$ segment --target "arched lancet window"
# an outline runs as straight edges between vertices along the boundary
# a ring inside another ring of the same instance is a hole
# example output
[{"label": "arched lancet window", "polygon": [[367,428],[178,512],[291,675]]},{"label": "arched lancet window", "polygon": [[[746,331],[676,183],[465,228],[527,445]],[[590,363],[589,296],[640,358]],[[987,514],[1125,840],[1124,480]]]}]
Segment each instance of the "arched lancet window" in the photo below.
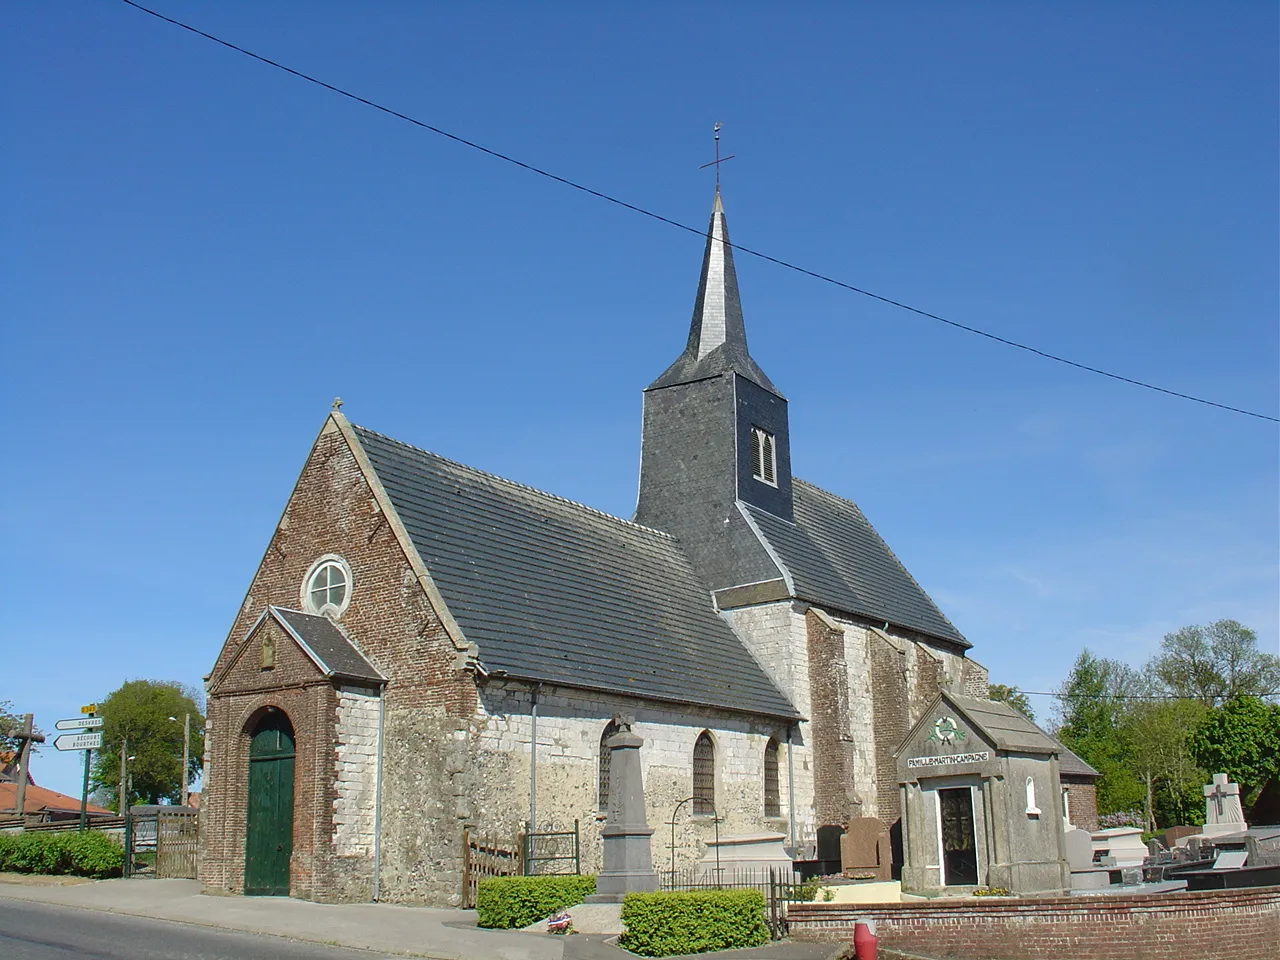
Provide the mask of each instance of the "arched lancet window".
[{"label": "arched lancet window", "polygon": [[705,731],[700,734],[695,743],[693,755],[693,815],[715,815],[715,750],[713,741],[709,733]]},{"label": "arched lancet window", "polygon": [[764,753],[764,816],[777,818],[781,816],[779,781],[779,742],[774,738],[770,738],[766,745]]},{"label": "arched lancet window", "polygon": [[607,812],[608,808],[610,792],[610,778],[611,750],[606,747],[607,740],[619,732],[620,726],[614,721],[610,721],[606,726],[600,738],[598,767],[598,810],[602,813]]}]

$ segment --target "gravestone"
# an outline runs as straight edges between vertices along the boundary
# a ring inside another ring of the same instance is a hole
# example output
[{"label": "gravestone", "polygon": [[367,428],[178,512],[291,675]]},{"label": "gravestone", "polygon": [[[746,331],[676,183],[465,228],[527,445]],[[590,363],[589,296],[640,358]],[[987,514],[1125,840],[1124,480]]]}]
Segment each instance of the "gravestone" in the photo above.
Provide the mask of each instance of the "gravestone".
[{"label": "gravestone", "polygon": [[1160,837],[1165,847],[1171,850],[1177,847],[1185,847],[1187,838],[1200,834],[1200,828],[1195,826],[1179,825],[1167,829]]},{"label": "gravestone", "polygon": [[1248,831],[1248,825],[1245,821],[1240,798],[1240,789],[1238,784],[1230,782],[1226,773],[1215,773],[1211,784],[1204,786],[1203,790],[1206,800],[1206,820],[1202,833],[1208,836],[1215,836]]},{"label": "gravestone", "polygon": [[873,874],[876,881],[887,881],[892,879],[892,857],[889,832],[877,817],[860,817],[851,820],[845,833],[840,839],[840,855],[842,871],[846,877],[863,877],[867,874]]},{"label": "gravestone", "polygon": [[596,893],[586,899],[589,903],[620,902],[626,893],[636,891],[648,892],[658,890],[659,880],[652,867],[650,839],[654,831],[647,823],[642,770],[639,749],[644,741],[625,724],[621,730],[605,742],[605,747],[610,750],[610,785],[607,821],[601,832],[603,843],[603,868],[597,876]]},{"label": "gravestone", "polygon": [[1094,856],[1109,857],[1114,867],[1140,867],[1148,854],[1147,848],[1141,839],[1142,829],[1134,827],[1116,827],[1092,832]]},{"label": "gravestone", "polygon": [[1110,884],[1110,871],[1106,868],[1095,865],[1093,858],[1093,841],[1091,835],[1086,831],[1073,827],[1064,832],[1064,841],[1065,855],[1070,868],[1072,890],[1091,890],[1105,888]]},{"label": "gravestone", "polygon": [[841,859],[841,838],[845,832],[841,826],[833,825],[823,825],[816,830],[816,860],[823,864],[821,870],[824,875],[840,873],[842,868]]}]

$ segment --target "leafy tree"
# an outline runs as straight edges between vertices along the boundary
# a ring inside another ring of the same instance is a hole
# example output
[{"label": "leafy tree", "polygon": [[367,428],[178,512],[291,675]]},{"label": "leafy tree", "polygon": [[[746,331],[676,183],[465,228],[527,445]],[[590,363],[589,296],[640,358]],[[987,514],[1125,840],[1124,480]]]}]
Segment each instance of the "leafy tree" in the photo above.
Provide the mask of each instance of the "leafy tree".
[{"label": "leafy tree", "polygon": [[1035,721],[1035,716],[1029,700],[1026,694],[1019,690],[1017,686],[1009,686],[1002,684],[989,684],[988,697],[991,701],[1005,702],[1031,720]]},{"label": "leafy tree", "polygon": [[1280,705],[1265,702],[1257,696],[1240,696],[1229,700],[1219,708],[1208,713],[1191,738],[1191,748],[1200,765],[1210,773],[1224,772],[1241,787],[1242,803],[1248,804],[1248,798],[1261,790],[1270,779],[1280,777]]},{"label": "leafy tree", "polygon": [[[7,700],[0,700],[0,753],[15,753],[21,748],[22,742],[18,736],[22,729],[24,718],[23,714],[17,714],[12,711],[12,702]],[[33,753],[38,748],[38,744],[33,742],[31,748]],[[40,733],[40,729],[33,724],[33,732]]]},{"label": "leafy tree", "polygon": [[1057,737],[1079,756],[1098,770],[1097,799],[1099,814],[1142,808],[1144,801],[1144,791],[1132,768],[1131,745],[1123,724],[1124,696],[1140,685],[1140,677],[1130,668],[1121,662],[1095,656],[1086,649],[1079,656],[1059,692],[1060,721],[1056,729]]},{"label": "leafy tree", "polygon": [[191,739],[189,764],[185,776],[188,784],[198,775],[203,748],[203,716],[197,692],[178,683],[152,680],[131,680],[99,702],[99,713],[104,719],[102,750],[95,752],[92,779],[100,794],[113,798],[116,809],[120,810],[119,784],[122,744],[127,740],[131,786],[128,797],[128,804],[179,801],[183,784],[182,753],[185,714],[191,713]]},{"label": "leafy tree", "polygon": [[1150,664],[1150,670],[1171,694],[1193,698],[1211,707],[1240,696],[1267,697],[1280,693],[1280,657],[1258,651],[1255,632],[1234,620],[1224,619],[1205,626],[1187,626],[1165,636],[1161,646],[1161,652]]},{"label": "leafy tree", "polygon": [[1129,750],[1129,764],[1143,791],[1145,829],[1154,830],[1159,825],[1199,823],[1203,818],[1202,787],[1206,774],[1196,765],[1190,749],[1190,739],[1208,712],[1208,708],[1196,700],[1132,701],[1123,711],[1120,728]]}]

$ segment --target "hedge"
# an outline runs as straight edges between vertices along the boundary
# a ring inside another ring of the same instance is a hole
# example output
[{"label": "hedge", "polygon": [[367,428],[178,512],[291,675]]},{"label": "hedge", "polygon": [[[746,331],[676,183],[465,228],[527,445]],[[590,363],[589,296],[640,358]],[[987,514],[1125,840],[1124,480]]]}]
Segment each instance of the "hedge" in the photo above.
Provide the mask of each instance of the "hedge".
[{"label": "hedge", "polygon": [[641,956],[658,957],[755,947],[768,942],[770,934],[764,920],[764,895],[754,889],[732,889],[680,892],[633,893],[624,897],[621,916],[625,929],[618,946]]},{"label": "hedge", "polygon": [[540,876],[502,877],[480,879],[477,895],[478,926],[495,929],[523,928],[546,918],[562,909],[580,903],[589,895],[595,892],[595,877],[591,875],[546,875]]},{"label": "hedge", "polygon": [[0,871],[47,874],[70,874],[99,878],[118,876],[122,873],[124,854],[121,844],[111,837],[99,831],[27,832],[17,834],[0,834]]}]

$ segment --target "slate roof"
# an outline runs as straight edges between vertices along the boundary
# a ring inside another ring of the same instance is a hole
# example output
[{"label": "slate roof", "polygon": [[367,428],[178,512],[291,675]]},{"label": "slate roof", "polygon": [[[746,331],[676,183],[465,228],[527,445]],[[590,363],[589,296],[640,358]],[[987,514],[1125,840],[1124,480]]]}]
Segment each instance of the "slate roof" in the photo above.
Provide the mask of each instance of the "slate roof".
[{"label": "slate roof", "polygon": [[1060,746],[1059,755],[1059,775],[1074,776],[1097,777],[1101,776],[1100,772],[1058,741]]},{"label": "slate roof", "polygon": [[651,390],[735,371],[776,395],[781,394],[749,354],[733,256],[722,199],[717,188],[710,221],[699,284],[686,349],[668,369],[646,389]]},{"label": "slate roof", "polygon": [[334,623],[326,617],[314,615],[272,605],[268,610],[327,676],[380,683],[386,679],[377,671]]},{"label": "slate roof", "polygon": [[448,460],[357,426],[354,430],[420,556],[469,642],[476,643],[484,669],[524,679],[789,718],[799,716],[728,626],[712,609],[710,595],[676,541],[666,534]]},{"label": "slate roof", "polygon": [[991,740],[998,749],[1034,753],[1061,754],[1066,749],[1058,741],[1045,732],[1023,714],[1004,702],[949,694],[945,696],[978,728]]},{"label": "slate roof", "polygon": [[794,524],[743,503],[743,507],[789,573],[796,598],[903,627],[966,647],[971,646],[909,573],[855,504],[797,478],[793,482]]}]

